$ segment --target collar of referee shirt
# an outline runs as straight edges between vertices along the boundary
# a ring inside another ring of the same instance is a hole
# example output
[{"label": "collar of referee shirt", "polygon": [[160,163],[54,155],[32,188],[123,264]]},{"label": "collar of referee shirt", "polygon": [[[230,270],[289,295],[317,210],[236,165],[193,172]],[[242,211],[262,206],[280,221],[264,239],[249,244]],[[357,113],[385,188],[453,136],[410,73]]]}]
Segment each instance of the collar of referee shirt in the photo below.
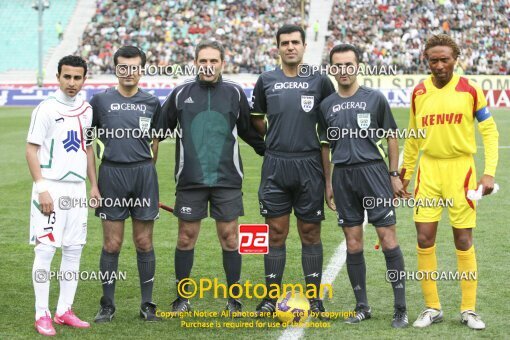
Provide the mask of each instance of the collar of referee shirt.
[{"label": "collar of referee shirt", "polygon": [[220,74],[217,80],[218,81],[213,82],[209,81],[200,80],[199,75],[196,76],[196,80],[199,84],[200,86],[209,87],[215,87],[216,85],[217,84],[222,82],[222,75]]}]

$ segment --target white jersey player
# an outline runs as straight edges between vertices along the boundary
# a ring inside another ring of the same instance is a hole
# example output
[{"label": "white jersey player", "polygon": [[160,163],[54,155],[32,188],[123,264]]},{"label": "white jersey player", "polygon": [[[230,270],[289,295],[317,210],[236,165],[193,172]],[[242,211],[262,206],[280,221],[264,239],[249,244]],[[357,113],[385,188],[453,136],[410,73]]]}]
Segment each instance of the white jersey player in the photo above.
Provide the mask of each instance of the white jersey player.
[{"label": "white jersey player", "polygon": [[[36,319],[35,328],[41,335],[55,335],[48,306],[50,279],[54,277],[60,280],[60,294],[54,322],[81,328],[86,328],[90,325],[76,317],[71,310],[78,282],[78,273],[82,249],[86,241],[87,227],[86,184],[88,157],[93,156],[92,146],[87,146],[84,136],[84,128],[90,127],[92,119],[92,107],[78,95],[86,78],[87,66],[82,58],[74,56],[66,56],[59,61],[57,77],[61,88],[38,105],[33,111],[27,139],[26,154],[30,172],[34,181],[31,200],[30,235],[30,243],[35,245],[35,257],[32,271],[35,296]],[[57,247],[62,247],[62,260],[59,274],[53,276],[50,272],[50,265]],[[99,198],[95,178],[91,178],[92,190],[90,194]]]}]

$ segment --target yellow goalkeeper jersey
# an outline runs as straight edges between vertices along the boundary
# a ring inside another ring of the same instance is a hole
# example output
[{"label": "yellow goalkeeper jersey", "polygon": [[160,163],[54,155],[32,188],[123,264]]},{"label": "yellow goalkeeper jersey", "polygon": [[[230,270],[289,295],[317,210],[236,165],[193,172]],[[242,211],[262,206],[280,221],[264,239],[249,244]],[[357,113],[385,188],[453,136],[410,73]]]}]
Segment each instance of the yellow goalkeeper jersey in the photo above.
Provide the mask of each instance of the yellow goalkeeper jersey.
[{"label": "yellow goalkeeper jersey", "polygon": [[485,169],[484,174],[494,176],[498,159],[498,133],[496,125],[487,107],[487,101],[480,87],[466,78],[454,74],[449,83],[439,90],[433,83],[431,76],[415,87],[412,94],[409,124],[409,130],[424,130],[425,138],[409,138],[405,141],[403,171],[404,179],[411,179],[420,149],[427,156],[442,159],[447,159],[476,153],[477,149],[475,137],[475,118],[477,119],[485,150]]}]

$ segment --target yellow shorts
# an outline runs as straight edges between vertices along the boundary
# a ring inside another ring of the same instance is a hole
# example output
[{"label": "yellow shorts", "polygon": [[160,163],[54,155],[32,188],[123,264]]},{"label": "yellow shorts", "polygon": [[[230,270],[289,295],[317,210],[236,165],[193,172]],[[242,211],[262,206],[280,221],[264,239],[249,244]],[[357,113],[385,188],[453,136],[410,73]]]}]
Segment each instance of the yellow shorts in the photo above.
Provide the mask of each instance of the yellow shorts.
[{"label": "yellow shorts", "polygon": [[476,202],[472,201],[467,198],[467,191],[471,189],[476,189],[476,171],[473,157],[468,155],[450,159],[443,159],[433,158],[423,154],[420,160],[415,184],[414,195],[416,203],[414,209],[413,217],[415,222],[435,222],[440,220],[442,215],[443,207],[447,207],[451,225],[455,228],[474,228],[476,225]]}]

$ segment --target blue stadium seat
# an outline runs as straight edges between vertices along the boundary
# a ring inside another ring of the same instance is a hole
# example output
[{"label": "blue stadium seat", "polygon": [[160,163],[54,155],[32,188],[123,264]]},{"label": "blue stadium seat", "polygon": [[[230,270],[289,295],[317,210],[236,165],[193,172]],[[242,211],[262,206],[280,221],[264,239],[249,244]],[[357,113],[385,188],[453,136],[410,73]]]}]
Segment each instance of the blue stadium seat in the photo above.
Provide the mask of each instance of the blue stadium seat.
[{"label": "blue stadium seat", "polygon": [[[38,65],[38,12],[32,8],[33,0],[11,0],[9,1],[2,1],[0,5],[0,46],[2,46],[2,53],[0,53],[0,72],[12,70],[33,70],[36,72]],[[44,58],[46,58],[48,52],[58,45],[58,39],[55,27],[60,20],[64,30],[68,23],[72,14],[76,4],[76,0],[50,0],[50,7],[44,11],[44,25],[43,48]]]}]

